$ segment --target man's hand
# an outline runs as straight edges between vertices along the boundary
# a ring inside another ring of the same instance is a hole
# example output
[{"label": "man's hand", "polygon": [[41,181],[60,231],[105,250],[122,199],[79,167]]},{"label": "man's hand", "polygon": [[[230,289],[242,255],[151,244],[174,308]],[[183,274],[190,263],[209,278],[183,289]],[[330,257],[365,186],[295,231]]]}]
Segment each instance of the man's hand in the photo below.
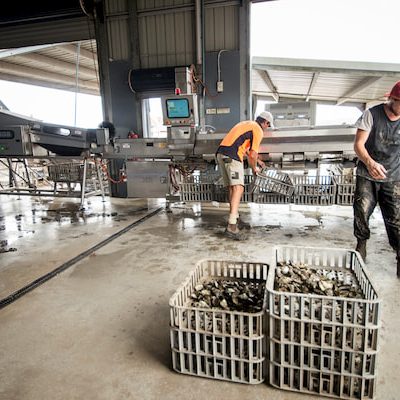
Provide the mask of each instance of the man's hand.
[{"label": "man's hand", "polygon": [[387,171],[384,167],[384,166],[377,162],[371,159],[371,161],[367,163],[367,167],[368,171],[372,178],[381,180],[386,178],[386,175]]},{"label": "man's hand", "polygon": [[266,165],[261,159],[258,159],[258,165],[262,168],[260,169],[265,169]]}]

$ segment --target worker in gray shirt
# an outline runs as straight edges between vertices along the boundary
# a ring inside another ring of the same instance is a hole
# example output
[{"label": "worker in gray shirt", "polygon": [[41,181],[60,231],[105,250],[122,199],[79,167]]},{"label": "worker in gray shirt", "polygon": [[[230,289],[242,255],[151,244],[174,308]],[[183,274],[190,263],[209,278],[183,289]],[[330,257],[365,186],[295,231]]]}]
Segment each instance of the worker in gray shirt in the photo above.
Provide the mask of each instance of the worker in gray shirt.
[{"label": "worker in gray shirt", "polygon": [[369,219],[377,204],[379,204],[384,221],[390,245],[395,251],[397,255],[397,275],[400,279],[400,80],[394,86],[388,95],[388,101],[366,110],[356,123],[357,131],[354,144],[354,149],[358,157],[356,187],[353,206],[354,210],[354,234],[357,239],[357,250],[365,260],[367,255],[366,248],[366,242],[370,238]]}]

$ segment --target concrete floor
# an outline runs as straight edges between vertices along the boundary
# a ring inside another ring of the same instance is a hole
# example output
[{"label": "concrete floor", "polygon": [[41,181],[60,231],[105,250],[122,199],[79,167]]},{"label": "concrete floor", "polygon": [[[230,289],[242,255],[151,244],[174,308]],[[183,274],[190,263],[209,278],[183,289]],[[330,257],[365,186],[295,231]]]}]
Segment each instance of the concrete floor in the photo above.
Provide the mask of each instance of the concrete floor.
[{"label": "concrete floor", "polygon": [[[353,248],[355,243],[352,233],[352,207],[325,207],[282,205],[259,206],[253,204],[242,208],[243,219],[251,225],[246,242],[236,242],[222,236],[228,211],[224,205],[176,205],[169,214],[164,210],[114,240],[39,287],[0,310],[0,400],[46,400],[194,399],[289,400],[304,399],[310,396],[275,389],[263,384],[252,386],[181,375],[171,369],[169,334],[169,299],[198,261],[204,258],[271,261],[273,246],[281,244]],[[0,299],[4,298],[127,226],[163,204],[156,201],[125,199],[109,199],[104,203],[95,197],[85,212],[78,212],[79,201],[2,196],[0,206]],[[398,376],[400,345],[396,337],[400,327],[400,280],[396,278],[395,257],[388,244],[379,209],[371,219],[372,237],[368,245],[367,271],[382,300],[382,319],[376,400],[399,400],[400,383]]]}]

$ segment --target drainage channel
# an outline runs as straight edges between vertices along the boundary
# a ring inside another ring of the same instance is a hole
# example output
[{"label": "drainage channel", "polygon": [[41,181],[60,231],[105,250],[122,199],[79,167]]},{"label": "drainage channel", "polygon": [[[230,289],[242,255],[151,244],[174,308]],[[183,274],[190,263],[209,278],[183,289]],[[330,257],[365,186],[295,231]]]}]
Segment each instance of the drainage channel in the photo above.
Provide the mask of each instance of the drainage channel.
[{"label": "drainage channel", "polygon": [[31,291],[54,277],[88,256],[99,249],[135,227],[141,224],[161,211],[164,207],[161,207],[147,214],[143,217],[105,239],[94,246],[83,252],[59,266],[52,271],[42,276],[8,296],[0,300],[0,310]]}]

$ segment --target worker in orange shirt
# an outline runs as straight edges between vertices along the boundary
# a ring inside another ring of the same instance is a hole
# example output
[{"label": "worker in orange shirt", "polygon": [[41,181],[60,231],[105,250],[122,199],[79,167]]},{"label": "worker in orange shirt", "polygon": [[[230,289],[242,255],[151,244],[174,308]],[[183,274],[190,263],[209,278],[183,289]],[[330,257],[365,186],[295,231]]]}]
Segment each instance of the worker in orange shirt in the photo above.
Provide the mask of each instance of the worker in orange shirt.
[{"label": "worker in orange shirt", "polygon": [[238,227],[237,223],[239,216],[238,212],[241,199],[244,189],[244,173],[243,158],[247,156],[249,164],[255,175],[258,171],[257,163],[262,163],[258,158],[259,147],[263,137],[263,133],[270,128],[274,129],[273,122],[273,117],[270,112],[264,111],[259,114],[255,121],[243,121],[237,124],[232,128],[221,142],[216,154],[217,161],[225,186],[229,188],[229,194],[230,212],[228,221],[228,225],[225,231],[226,236],[238,240],[245,239]]}]

